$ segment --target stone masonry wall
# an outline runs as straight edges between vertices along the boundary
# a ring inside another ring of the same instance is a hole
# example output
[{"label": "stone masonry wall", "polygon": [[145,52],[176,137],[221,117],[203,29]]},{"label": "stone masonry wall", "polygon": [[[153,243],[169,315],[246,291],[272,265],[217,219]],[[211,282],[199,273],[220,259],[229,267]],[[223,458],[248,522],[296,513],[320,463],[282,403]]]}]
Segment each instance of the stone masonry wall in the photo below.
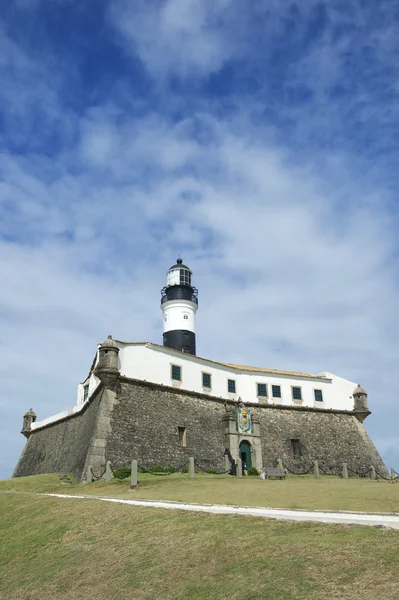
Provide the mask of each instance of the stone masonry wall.
[{"label": "stone masonry wall", "polygon": [[47,426],[31,433],[14,472],[14,477],[45,473],[72,473],[80,480],[83,472],[87,451],[93,435],[93,431],[101,398],[101,390],[83,412],[59,422]]},{"label": "stone masonry wall", "polygon": [[[198,467],[204,470],[212,468],[223,472],[225,468],[224,451],[228,443],[223,418],[228,411],[235,415],[236,406],[232,402],[212,399],[204,395],[191,393],[148,383],[121,378],[115,391],[101,390],[82,413],[32,433],[14,473],[19,476],[50,472],[73,472],[80,480],[88,463],[99,472],[105,467],[105,461],[110,460],[114,468],[129,466],[131,460],[137,459],[140,467],[155,465],[182,467],[190,456],[194,456]],[[251,405],[252,418],[259,422],[264,466],[273,466],[280,457],[287,467],[298,472],[310,467],[312,461],[317,459],[321,466],[336,472],[345,461],[352,470],[365,471],[373,464],[381,474],[387,475],[386,468],[362,424],[350,413],[293,408],[281,408],[264,405]],[[294,459],[291,439],[299,439],[303,456]],[[187,446],[182,447],[179,437],[179,426],[187,429]]]},{"label": "stone masonry wall", "polygon": [[[311,466],[312,461],[318,460],[320,465],[331,472],[340,471],[343,462],[347,462],[348,466],[354,471],[364,472],[373,464],[382,475],[387,475],[385,466],[367,433],[363,424],[358,421],[354,415],[325,412],[315,412],[295,410],[269,409],[252,409],[254,417],[260,421],[263,460],[264,466],[274,466],[278,458],[282,458],[284,465],[296,472],[304,471]],[[303,456],[299,458],[294,458],[291,439],[299,439]]]},{"label": "stone masonry wall", "polygon": [[[131,459],[137,459],[140,466],[148,467],[155,464],[181,466],[187,457],[194,456],[200,467],[224,471],[224,451],[226,444],[222,419],[228,409],[235,414],[235,406],[229,403],[218,402],[205,396],[190,394],[159,386],[124,380],[121,385],[111,419],[111,429],[105,450],[106,457],[111,461],[114,467],[129,466]],[[311,462],[316,459],[333,473],[340,468],[346,461],[351,469],[364,472],[373,464],[381,474],[387,474],[386,468],[363,426],[354,415],[335,412],[277,408],[257,405],[251,407],[253,419],[259,421],[262,444],[263,466],[273,466],[279,457],[291,469],[299,472],[311,466]],[[179,442],[178,427],[187,427],[187,448],[182,448]],[[291,439],[299,439],[303,456],[294,459]]]},{"label": "stone masonry wall", "polygon": [[[140,466],[147,467],[156,465],[181,467],[190,456],[194,456],[199,466],[205,469],[211,468],[224,471],[224,459],[225,441],[222,426],[222,418],[225,413],[223,402],[217,402],[183,393],[175,392],[171,389],[137,383],[123,382],[118,394],[111,421],[111,430],[106,448],[106,455],[115,467],[129,466],[132,459],[137,459]],[[182,447],[179,441],[178,427],[187,427],[187,447]]]}]

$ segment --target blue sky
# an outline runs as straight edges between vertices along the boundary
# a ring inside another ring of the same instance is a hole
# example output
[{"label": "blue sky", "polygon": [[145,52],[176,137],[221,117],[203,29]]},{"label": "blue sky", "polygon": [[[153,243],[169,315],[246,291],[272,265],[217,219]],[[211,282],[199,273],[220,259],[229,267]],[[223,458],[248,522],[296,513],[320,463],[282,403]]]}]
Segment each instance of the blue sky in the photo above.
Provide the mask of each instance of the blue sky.
[{"label": "blue sky", "polygon": [[399,45],[398,40],[399,2],[253,0],[170,0],[147,2],[143,0],[5,0],[0,7],[0,322],[2,395],[0,477],[9,476],[25,441],[19,433],[24,412],[32,406],[41,419],[75,404],[76,386],[87,374],[98,342],[111,333],[118,339],[161,342],[162,328],[159,301],[166,271],[179,252],[193,271],[200,296],[197,333],[198,353],[211,359],[312,372],[331,371],[358,382],[368,390],[372,415],[365,423],[384,459],[399,471],[396,386],[399,354],[398,211]]}]

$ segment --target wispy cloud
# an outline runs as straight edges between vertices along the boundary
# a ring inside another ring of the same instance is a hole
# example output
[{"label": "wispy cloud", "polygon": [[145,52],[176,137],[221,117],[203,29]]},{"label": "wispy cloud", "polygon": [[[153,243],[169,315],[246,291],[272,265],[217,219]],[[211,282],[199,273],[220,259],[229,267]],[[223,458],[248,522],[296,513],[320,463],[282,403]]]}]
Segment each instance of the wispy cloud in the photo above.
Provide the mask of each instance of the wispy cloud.
[{"label": "wispy cloud", "polygon": [[[1,373],[3,384],[3,438],[12,452],[1,467],[3,475],[9,473],[23,440],[16,441],[22,413],[32,405],[41,418],[74,404],[76,384],[85,376],[97,343],[109,333],[123,339],[161,341],[159,294],[165,272],[180,251],[193,269],[200,294],[198,317],[198,352],[204,356],[227,361],[312,371],[331,370],[361,383],[369,392],[373,416],[368,427],[388,460],[399,460],[395,450],[394,389],[399,353],[396,311],[399,299],[396,187],[398,180],[392,167],[396,145],[397,80],[391,10],[360,8],[360,4],[267,2],[202,2],[167,1],[163,3],[122,2],[99,4],[112,23],[101,19],[102,39],[110,56],[118,56],[115,78],[107,90],[101,66],[96,74],[104,94],[100,99],[89,86],[77,89],[77,82],[84,82],[82,54],[66,53],[67,41],[54,45],[54,56],[48,57],[47,42],[33,52],[35,37],[27,45],[4,25],[0,45],[2,142],[4,150],[0,157],[0,274],[5,283],[0,291]],[[90,43],[94,32],[88,28],[85,49],[87,62],[96,63]],[[64,19],[77,18],[72,3],[59,4]],[[28,9],[19,4],[19,19],[26,18]],[[35,10],[48,11],[48,4],[42,3]]]}]

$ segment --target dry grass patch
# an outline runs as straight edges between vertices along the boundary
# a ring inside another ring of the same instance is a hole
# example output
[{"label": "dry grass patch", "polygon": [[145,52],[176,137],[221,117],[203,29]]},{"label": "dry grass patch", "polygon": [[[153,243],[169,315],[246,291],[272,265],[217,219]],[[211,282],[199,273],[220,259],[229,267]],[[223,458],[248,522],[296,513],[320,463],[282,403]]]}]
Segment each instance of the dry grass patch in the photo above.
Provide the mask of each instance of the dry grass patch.
[{"label": "dry grass patch", "polygon": [[330,477],[323,477],[318,480],[311,476],[289,477],[285,480],[272,480],[262,481],[256,477],[247,477],[240,479],[226,475],[196,474],[195,479],[191,481],[186,474],[177,473],[169,476],[159,476],[148,474],[139,474],[139,485],[135,491],[130,490],[130,480],[115,480],[109,484],[104,481],[86,485],[61,486],[57,475],[41,475],[0,481],[0,490],[20,491],[55,492],[77,494],[99,495],[135,499],[165,500],[195,503],[258,506],[273,508],[331,510],[399,513],[399,484],[392,484],[386,481],[365,479],[352,479],[346,480]]},{"label": "dry grass patch", "polygon": [[175,600],[208,599],[252,600],[269,599],[323,600],[328,599],[396,600],[399,595],[399,579],[397,572],[398,532],[373,528],[291,523],[235,516],[221,516],[159,510],[101,503],[89,500],[73,500],[44,497],[30,494],[0,494],[0,532],[2,541],[0,554],[1,592],[0,597],[8,600],[93,599]]}]

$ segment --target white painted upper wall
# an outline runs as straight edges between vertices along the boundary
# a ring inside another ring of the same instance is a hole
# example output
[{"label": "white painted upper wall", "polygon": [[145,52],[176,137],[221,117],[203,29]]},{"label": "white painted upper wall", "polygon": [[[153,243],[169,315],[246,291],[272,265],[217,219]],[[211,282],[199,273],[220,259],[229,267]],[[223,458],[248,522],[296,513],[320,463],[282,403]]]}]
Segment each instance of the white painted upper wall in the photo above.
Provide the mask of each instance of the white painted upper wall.
[{"label": "white painted upper wall", "polygon": [[[236,399],[240,396],[244,402],[266,402],[270,404],[286,405],[291,406],[296,405],[341,410],[353,410],[354,402],[352,394],[357,384],[330,373],[323,373],[318,376],[281,374],[246,370],[229,367],[198,357],[186,354],[153,344],[131,344],[116,341],[119,348],[119,369],[122,376],[206,394],[212,397]],[[78,388],[78,404],[82,403],[84,395],[83,388],[89,383],[89,397],[100,382],[93,374]],[[172,379],[171,374],[172,365],[180,366],[181,370],[181,382]],[[267,384],[267,398],[257,396],[257,384]],[[211,388],[203,388],[202,372],[211,374]],[[301,388],[302,401],[298,401],[293,399],[293,387]],[[236,393],[228,393],[228,379],[235,380]],[[281,398],[273,397],[272,386],[280,386]],[[315,390],[321,390],[323,402],[315,400]]]}]

